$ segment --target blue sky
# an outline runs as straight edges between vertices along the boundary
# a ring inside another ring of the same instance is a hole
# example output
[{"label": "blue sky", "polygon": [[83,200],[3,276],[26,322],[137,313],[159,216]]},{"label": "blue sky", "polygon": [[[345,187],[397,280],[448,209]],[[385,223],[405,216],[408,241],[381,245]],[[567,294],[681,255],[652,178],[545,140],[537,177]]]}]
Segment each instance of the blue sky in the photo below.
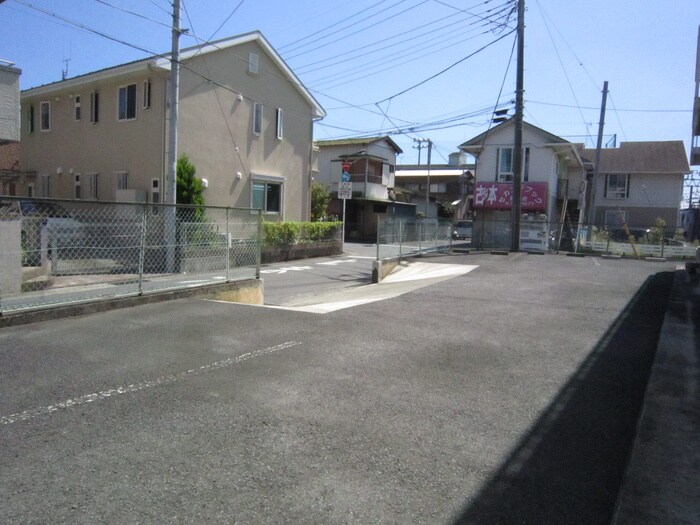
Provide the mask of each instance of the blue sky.
[{"label": "blue sky", "polygon": [[[387,133],[405,150],[398,162],[412,163],[418,160],[413,138],[431,138],[435,145],[432,162],[443,163],[459,144],[487,129],[493,108],[512,108],[515,85],[515,59],[510,60],[516,20],[503,18],[512,0],[303,0],[183,0],[183,24],[191,33],[182,39],[182,47],[196,44],[198,39],[223,38],[259,28],[328,112],[328,116],[314,129],[318,140]],[[700,4],[697,0],[652,1],[648,0],[527,0],[525,48],[525,120],[574,142],[595,145],[603,81],[609,81],[610,96],[605,129],[605,141],[683,140],[689,149]],[[0,7],[4,38],[0,39],[0,58],[14,62],[23,72],[20,83],[23,89],[59,80],[66,63],[69,77],[145,57],[147,52],[162,53],[170,49],[170,5],[167,0],[6,0]],[[408,89],[430,77],[434,78],[413,89]]]}]

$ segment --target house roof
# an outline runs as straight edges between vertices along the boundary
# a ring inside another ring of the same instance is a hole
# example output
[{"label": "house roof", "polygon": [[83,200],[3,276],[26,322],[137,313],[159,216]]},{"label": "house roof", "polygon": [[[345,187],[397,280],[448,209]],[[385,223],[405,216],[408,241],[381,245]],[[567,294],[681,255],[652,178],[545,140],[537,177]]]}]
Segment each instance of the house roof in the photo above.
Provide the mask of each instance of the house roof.
[{"label": "house roof", "polygon": [[375,137],[352,138],[329,140],[319,140],[315,141],[315,145],[319,147],[347,146],[351,145],[358,146],[365,146],[382,141],[387,141],[398,154],[403,153],[402,149],[388,136],[377,136]]},{"label": "house roof", "polygon": [[[598,170],[602,173],[650,173],[665,174],[691,173],[684,145],[681,140],[671,141],[622,142],[619,148],[607,148],[601,149],[600,166]],[[580,154],[584,159],[593,163],[596,155],[596,149],[583,149]]]},{"label": "house roof", "polygon": [[431,178],[439,177],[456,178],[463,176],[465,172],[469,172],[472,170],[465,168],[460,168],[452,166],[444,167],[445,166],[431,167],[429,171],[425,165],[419,168],[406,169],[398,166],[395,171],[395,178],[426,178],[429,172]]},{"label": "house roof", "polygon": [[[511,126],[514,124],[514,118],[509,119],[465,142],[459,146],[460,150],[472,152],[475,148],[479,150],[488,136],[503,128]],[[568,144],[568,141],[547,131],[542,129],[527,122],[523,122],[523,127],[526,127],[544,136],[545,139],[548,144]]]},{"label": "house roof", "polygon": [[[266,39],[258,30],[190,47],[180,50],[180,64],[192,58],[250,42],[255,41],[266,51],[273,61],[285,74],[295,88],[314,110],[314,118],[319,119],[325,117],[326,113],[322,107]],[[150,69],[170,70],[170,59],[171,53],[165,53],[147,58],[107,68],[68,79],[32,88],[22,91],[23,96],[43,95],[59,90],[71,88],[86,83],[120,76]]]}]

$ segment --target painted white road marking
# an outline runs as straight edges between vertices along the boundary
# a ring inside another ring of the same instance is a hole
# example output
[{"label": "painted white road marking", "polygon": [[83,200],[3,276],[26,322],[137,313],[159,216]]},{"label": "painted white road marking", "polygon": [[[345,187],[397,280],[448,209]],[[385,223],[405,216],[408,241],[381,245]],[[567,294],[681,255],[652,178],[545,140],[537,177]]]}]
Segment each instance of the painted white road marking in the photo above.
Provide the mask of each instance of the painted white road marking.
[{"label": "painted white road marking", "polygon": [[353,263],[358,262],[354,259],[344,259],[342,260],[337,260],[325,262],[316,263],[317,265],[321,265],[336,266],[345,263]]},{"label": "painted white road marking", "polygon": [[380,284],[386,284],[410,281],[438,278],[449,278],[454,277],[468,273],[478,267],[474,265],[464,265],[442,264],[418,262],[414,262],[406,267],[392,273],[382,280]]},{"label": "painted white road marking", "polygon": [[400,267],[379,283],[339,291],[326,296],[326,302],[280,306],[269,306],[273,308],[300,311],[309,313],[324,314],[344,309],[397,297],[413,290],[471,272],[479,266],[473,265],[462,265],[412,262],[405,266]]},{"label": "painted white road marking", "polygon": [[263,270],[259,273],[272,274],[276,273],[279,274],[283,274],[289,271],[299,271],[310,270],[313,268],[310,266],[292,266],[288,267],[278,268]]},{"label": "painted white road marking", "polygon": [[162,385],[175,383],[188,378],[235,365],[260,356],[273,353],[302,344],[298,341],[289,341],[274,346],[245,353],[234,358],[230,358],[184,371],[179,373],[160,377],[156,379],[114,388],[80,396],[57,403],[1,417],[0,424],[4,425],[27,420],[40,416],[50,414],[57,411],[73,408],[78,406],[118,395],[142,391]]}]

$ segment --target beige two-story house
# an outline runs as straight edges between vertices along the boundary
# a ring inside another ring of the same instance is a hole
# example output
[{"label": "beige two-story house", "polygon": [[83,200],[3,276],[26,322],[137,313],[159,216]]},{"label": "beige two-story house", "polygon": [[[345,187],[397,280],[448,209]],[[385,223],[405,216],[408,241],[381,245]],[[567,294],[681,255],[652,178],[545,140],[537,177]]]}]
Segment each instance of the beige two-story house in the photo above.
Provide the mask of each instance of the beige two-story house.
[{"label": "beige two-story house", "polygon": [[[187,154],[205,185],[205,205],[264,209],[267,219],[307,220],[310,213],[310,193],[313,134],[313,122],[326,116],[323,109],[260,32],[256,31],[182,50],[181,55],[178,122],[178,155]],[[21,95],[22,131],[21,167],[37,175],[27,179],[21,194],[43,197],[106,201],[162,202],[165,196],[170,118],[169,91],[170,62],[167,56],[144,59],[23,91]]]},{"label": "beige two-story house", "polygon": [[318,171],[315,176],[316,181],[326,186],[331,196],[329,213],[342,217],[343,202],[338,197],[338,186],[345,171],[345,177],[351,186],[352,198],[346,200],[345,233],[347,239],[360,239],[375,242],[378,229],[378,221],[390,217],[415,217],[416,205],[404,202],[397,198],[395,186],[396,155],[403,153],[401,149],[389,136],[367,137],[317,141]]}]

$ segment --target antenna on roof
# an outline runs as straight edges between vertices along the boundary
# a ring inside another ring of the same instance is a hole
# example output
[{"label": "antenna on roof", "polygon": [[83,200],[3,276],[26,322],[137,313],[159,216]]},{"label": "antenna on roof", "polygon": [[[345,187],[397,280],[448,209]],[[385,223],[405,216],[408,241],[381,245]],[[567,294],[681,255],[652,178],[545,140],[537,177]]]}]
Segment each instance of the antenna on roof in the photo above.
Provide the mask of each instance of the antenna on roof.
[{"label": "antenna on roof", "polygon": [[71,59],[69,58],[67,59],[63,59],[64,64],[65,64],[63,69],[62,70],[62,80],[66,80],[66,79],[68,75],[68,63]]},{"label": "antenna on roof", "polygon": [[[62,62],[64,63],[64,67],[62,69],[62,80],[66,80],[68,76],[68,62],[71,61],[72,49],[71,50],[72,47],[69,42],[69,48],[68,57],[63,59]],[[65,55],[65,48],[64,50],[64,57]]]}]

